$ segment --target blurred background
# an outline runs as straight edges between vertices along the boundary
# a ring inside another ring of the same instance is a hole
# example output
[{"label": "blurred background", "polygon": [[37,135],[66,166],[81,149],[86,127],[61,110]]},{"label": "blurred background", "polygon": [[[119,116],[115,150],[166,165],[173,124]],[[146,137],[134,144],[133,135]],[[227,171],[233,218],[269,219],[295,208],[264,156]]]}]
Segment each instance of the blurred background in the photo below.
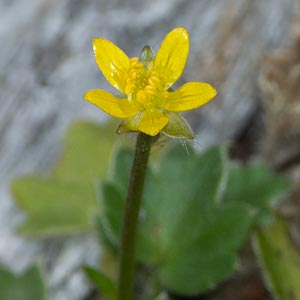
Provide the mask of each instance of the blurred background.
[{"label": "blurred background", "polygon": [[295,0],[125,0],[0,0],[0,186],[0,264],[20,273],[35,260],[45,260],[48,267],[47,279],[50,286],[50,299],[57,300],[82,299],[88,292],[89,287],[78,268],[84,263],[97,264],[96,238],[89,236],[83,236],[54,241],[34,241],[15,234],[13,229],[25,218],[12,200],[9,183],[17,176],[30,173],[46,174],[59,157],[61,146],[60,142],[63,134],[72,121],[82,118],[101,122],[108,118],[105,114],[82,99],[82,95],[89,89],[101,88],[113,92],[112,88],[105,80],[95,64],[91,44],[93,37],[104,37],[114,42],[130,56],[138,56],[144,45],[149,44],[156,51],[167,32],[178,26],[185,26],[190,32],[190,53],[185,72],[177,84],[189,81],[208,81],[218,89],[218,96],[204,108],[191,112],[187,116],[197,134],[194,144],[200,151],[212,143],[227,141],[232,143],[231,154],[233,158],[247,160],[262,156],[273,169],[290,172],[294,178],[299,178],[300,128],[300,40],[299,3]]}]

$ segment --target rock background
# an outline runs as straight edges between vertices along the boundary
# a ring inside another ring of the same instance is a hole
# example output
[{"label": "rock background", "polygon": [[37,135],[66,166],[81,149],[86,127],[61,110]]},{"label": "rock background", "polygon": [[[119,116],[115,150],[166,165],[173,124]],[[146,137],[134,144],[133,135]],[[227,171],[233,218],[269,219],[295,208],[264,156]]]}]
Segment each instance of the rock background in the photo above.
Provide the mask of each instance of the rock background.
[{"label": "rock background", "polygon": [[208,81],[215,85],[219,93],[215,100],[203,108],[191,113],[188,117],[198,134],[195,145],[202,149],[213,142],[234,139],[255,115],[260,104],[260,94],[256,84],[262,57],[271,50],[289,45],[291,28],[294,18],[295,0],[109,0],[0,0],[0,180],[0,264],[8,266],[16,272],[20,272],[35,260],[42,260],[47,266],[47,278],[50,283],[49,300],[80,300],[89,290],[79,270],[81,263],[97,263],[96,240],[90,236],[71,238],[66,240],[42,242],[32,241],[16,236],[12,231],[24,216],[14,205],[9,192],[9,182],[16,176],[33,172],[46,172],[59,156],[61,135],[73,119],[86,118],[101,121],[107,117],[101,112],[82,100],[81,95],[89,89],[101,88],[113,91],[100,73],[94,61],[91,45],[92,38],[99,36],[112,40],[130,56],[137,56],[146,43],[157,49],[166,33],[175,26],[184,26],[189,30],[191,39],[190,55],[185,72],[178,84],[188,81]]}]

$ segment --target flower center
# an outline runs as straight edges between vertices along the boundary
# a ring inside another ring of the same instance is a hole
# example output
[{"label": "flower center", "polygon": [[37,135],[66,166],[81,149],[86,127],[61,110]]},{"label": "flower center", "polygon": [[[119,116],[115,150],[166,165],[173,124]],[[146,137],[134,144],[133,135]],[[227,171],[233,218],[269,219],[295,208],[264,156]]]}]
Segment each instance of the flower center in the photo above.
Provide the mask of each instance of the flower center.
[{"label": "flower center", "polygon": [[130,68],[126,79],[126,83],[125,92],[128,97],[129,101],[133,101],[141,105],[145,108],[149,108],[158,107],[160,98],[163,97],[164,88],[160,79],[155,71],[151,70],[151,67],[147,69],[145,68],[143,63],[140,62],[138,58],[132,58],[130,61]]}]

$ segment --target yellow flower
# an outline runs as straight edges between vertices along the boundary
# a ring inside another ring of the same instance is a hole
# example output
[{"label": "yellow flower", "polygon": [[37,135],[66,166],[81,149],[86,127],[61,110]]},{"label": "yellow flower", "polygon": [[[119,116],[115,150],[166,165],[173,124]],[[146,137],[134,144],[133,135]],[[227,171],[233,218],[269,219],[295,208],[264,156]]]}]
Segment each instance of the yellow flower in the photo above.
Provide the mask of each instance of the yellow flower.
[{"label": "yellow flower", "polygon": [[116,97],[110,93],[103,90],[90,90],[83,97],[112,116],[125,120],[119,127],[119,132],[139,131],[154,136],[161,132],[171,136],[193,138],[193,132],[188,123],[179,113],[196,108],[210,101],[216,95],[216,91],[209,83],[191,82],[185,84],[175,91],[170,91],[170,88],[181,75],[187,60],[189,45],[189,36],[186,29],[180,27],[174,29],[166,35],[154,59],[149,47],[145,47],[141,58],[129,58],[123,51],[110,41],[102,38],[94,38],[93,47],[96,63],[109,83],[125,96],[122,98]]}]

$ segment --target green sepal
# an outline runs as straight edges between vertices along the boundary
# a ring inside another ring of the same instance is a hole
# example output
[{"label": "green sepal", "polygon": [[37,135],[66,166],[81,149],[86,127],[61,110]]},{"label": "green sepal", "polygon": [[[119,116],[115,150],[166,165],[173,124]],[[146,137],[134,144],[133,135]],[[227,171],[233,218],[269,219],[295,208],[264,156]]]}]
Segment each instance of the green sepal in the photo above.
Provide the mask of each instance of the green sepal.
[{"label": "green sepal", "polygon": [[176,113],[168,112],[170,113],[166,113],[166,114],[169,119],[169,123],[162,129],[163,133],[171,137],[176,138],[180,138],[193,139],[195,135],[192,129],[189,124],[184,117],[183,118],[180,114]]},{"label": "green sepal", "polygon": [[147,46],[144,46],[141,52],[140,57],[140,58],[141,61],[144,65],[146,69],[151,61],[152,62],[154,59],[154,55],[153,51],[150,46],[146,45]]},{"label": "green sepal", "polygon": [[131,118],[127,119],[123,121],[122,122],[119,126],[117,130],[117,133],[121,134],[122,133],[139,132],[138,128],[141,118],[142,113],[138,113],[137,115]]}]

